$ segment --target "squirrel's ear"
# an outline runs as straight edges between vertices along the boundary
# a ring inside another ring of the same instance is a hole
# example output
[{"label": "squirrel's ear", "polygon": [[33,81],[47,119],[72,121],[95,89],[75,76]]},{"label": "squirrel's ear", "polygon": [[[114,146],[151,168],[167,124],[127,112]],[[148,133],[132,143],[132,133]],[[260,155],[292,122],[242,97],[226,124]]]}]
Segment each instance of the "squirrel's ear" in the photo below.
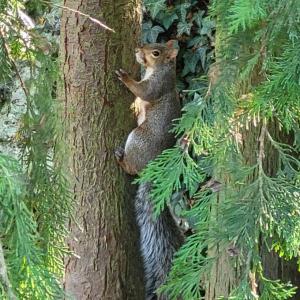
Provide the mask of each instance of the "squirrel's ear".
[{"label": "squirrel's ear", "polygon": [[166,42],[166,46],[169,48],[173,48],[174,46],[175,44],[176,46],[176,40],[168,40],[170,41]]},{"label": "squirrel's ear", "polygon": [[175,49],[170,49],[168,55],[168,59],[170,60],[175,59],[178,53],[178,49],[173,48]]}]

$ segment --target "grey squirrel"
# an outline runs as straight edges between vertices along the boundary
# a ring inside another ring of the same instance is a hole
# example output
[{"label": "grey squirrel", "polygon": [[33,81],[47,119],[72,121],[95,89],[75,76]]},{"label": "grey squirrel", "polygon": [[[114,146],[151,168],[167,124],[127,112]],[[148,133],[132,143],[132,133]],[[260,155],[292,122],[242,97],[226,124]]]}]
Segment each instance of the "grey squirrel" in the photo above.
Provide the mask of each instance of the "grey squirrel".
[{"label": "grey squirrel", "polygon": [[[172,121],[180,116],[180,105],[176,91],[176,58],[178,51],[173,45],[175,41],[171,40],[165,44],[147,44],[136,49],[136,60],[146,68],[144,77],[138,82],[130,78],[128,74],[122,69],[115,71],[118,77],[136,97],[135,102],[137,121],[138,126],[129,134],[124,148],[118,148],[115,152],[116,160],[126,172],[132,175],[138,174],[147,164],[165,149],[174,145],[176,139],[170,132]],[[157,296],[155,292],[158,287],[163,284],[170,269],[174,253],[183,244],[183,237],[167,207],[156,220],[153,216],[153,209],[150,197],[151,183],[141,183],[138,189],[135,201],[135,205],[137,221],[140,231],[140,245],[144,266],[146,290],[146,300],[163,299],[168,299],[167,295]]]}]

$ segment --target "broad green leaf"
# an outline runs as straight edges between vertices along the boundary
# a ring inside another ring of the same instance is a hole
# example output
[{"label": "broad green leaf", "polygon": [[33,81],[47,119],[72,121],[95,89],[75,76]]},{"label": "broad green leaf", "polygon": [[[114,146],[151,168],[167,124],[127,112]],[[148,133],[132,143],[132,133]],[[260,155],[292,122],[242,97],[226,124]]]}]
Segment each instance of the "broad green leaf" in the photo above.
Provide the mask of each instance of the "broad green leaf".
[{"label": "broad green leaf", "polygon": [[142,37],[142,41],[143,43],[147,43],[148,41],[148,36],[150,33],[152,26],[153,26],[151,21],[149,21],[142,24],[142,30],[143,34]]},{"label": "broad green leaf", "polygon": [[180,17],[180,20],[183,22],[185,22],[186,17],[188,9],[189,7],[190,9],[191,5],[190,3],[182,3],[184,4],[176,5],[176,10],[178,13]]},{"label": "broad green leaf", "polygon": [[212,30],[215,29],[215,22],[207,18],[204,18],[202,23],[202,27],[200,31],[201,36],[202,35],[206,35],[210,37],[212,37]]},{"label": "broad green leaf", "polygon": [[188,74],[189,72],[194,73],[195,73],[196,68],[197,64],[200,59],[200,56],[195,53],[195,52],[191,50],[187,50],[183,57],[184,59],[184,68],[182,72],[182,76],[184,76]]},{"label": "broad green leaf", "polygon": [[189,46],[187,47],[192,47],[194,46],[199,47],[205,45],[209,44],[208,43],[208,40],[206,36],[196,35],[196,36],[189,40],[187,45]]},{"label": "broad green leaf", "polygon": [[175,20],[178,20],[178,15],[175,13],[169,13],[165,14],[163,19],[161,20],[163,25],[167,31],[171,25],[172,25]]},{"label": "broad green leaf", "polygon": [[205,11],[201,11],[201,10],[199,11],[193,15],[192,21],[193,21],[200,27],[201,27],[203,19],[204,13],[205,15]]},{"label": "broad green leaf", "polygon": [[206,63],[206,57],[207,47],[200,47],[195,51],[195,55],[197,55],[200,59],[202,67],[204,70]]},{"label": "broad green leaf", "polygon": [[192,28],[192,23],[180,22],[179,22],[177,26],[177,35],[180,36],[185,33],[188,35],[190,34],[191,26]]},{"label": "broad green leaf", "polygon": [[152,27],[148,33],[147,38],[148,42],[153,43],[157,41],[157,36],[158,38],[159,33],[164,32],[164,29],[161,27],[157,25],[153,27]]},{"label": "broad green leaf", "polygon": [[166,9],[166,7],[165,0],[148,0],[144,2],[144,3],[147,9],[148,9],[150,13],[152,18],[155,19],[159,12]]}]

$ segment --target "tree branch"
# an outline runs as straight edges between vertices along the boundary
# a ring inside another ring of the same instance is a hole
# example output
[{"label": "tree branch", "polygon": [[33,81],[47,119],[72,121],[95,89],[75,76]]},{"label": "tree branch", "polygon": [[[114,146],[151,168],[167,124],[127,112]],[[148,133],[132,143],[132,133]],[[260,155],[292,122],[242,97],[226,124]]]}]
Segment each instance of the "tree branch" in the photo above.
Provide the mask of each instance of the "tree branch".
[{"label": "tree branch", "polygon": [[99,25],[105,29],[115,33],[115,30],[109,27],[99,20],[90,16],[90,15],[84,13],[75,9],[73,9],[69,7],[57,4],[42,0],[41,2],[58,7],[62,9],[70,11],[80,15],[86,17],[93,22]]},{"label": "tree branch", "polygon": [[13,59],[11,59],[9,55],[9,51],[7,46],[5,42],[5,38],[3,33],[1,29],[0,30],[0,37],[2,41],[4,50],[7,57],[13,66],[13,67],[20,82],[22,88],[27,98],[29,97],[29,93],[25,86],[24,81],[23,81],[16,64]]},{"label": "tree branch", "polygon": [[0,239],[0,282],[1,282],[4,289],[7,294],[9,299],[11,300],[15,300],[17,299],[12,289],[12,286],[9,280],[7,273],[7,268],[5,262],[2,244]]}]

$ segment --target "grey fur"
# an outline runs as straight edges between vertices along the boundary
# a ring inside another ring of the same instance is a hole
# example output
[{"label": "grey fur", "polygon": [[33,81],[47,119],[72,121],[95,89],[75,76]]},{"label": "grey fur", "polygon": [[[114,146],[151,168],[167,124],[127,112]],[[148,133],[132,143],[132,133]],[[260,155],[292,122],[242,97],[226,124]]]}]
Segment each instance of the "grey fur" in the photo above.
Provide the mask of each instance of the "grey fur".
[{"label": "grey fur", "polygon": [[[151,300],[155,299],[155,290],[162,284],[163,284],[170,269],[174,253],[179,248],[183,241],[183,238],[168,209],[164,210],[157,219],[154,219],[153,214],[151,200],[149,197],[151,188],[150,183],[144,183],[139,186],[136,198],[135,204],[137,220],[140,231],[140,243],[141,251],[144,263],[144,267],[146,287],[146,300]],[[164,300],[169,299],[165,294],[156,299]]]},{"label": "grey fur", "polygon": [[159,48],[162,52],[162,59],[152,66],[146,68],[152,70],[151,75],[147,78],[145,78],[138,82],[130,78],[124,70],[121,69],[115,72],[119,78],[137,98],[135,101],[138,107],[141,99],[142,101],[142,110],[146,111],[145,116],[145,120],[129,134],[125,147],[124,152],[118,150],[116,154],[117,161],[127,173],[134,175],[141,171],[147,164],[151,160],[152,160],[165,149],[174,145],[175,141],[173,134],[169,132],[172,126],[172,121],[180,116],[180,104],[177,96],[176,87],[176,64],[174,59],[171,60],[166,57],[170,49],[160,44],[154,44],[154,46],[150,45],[147,46],[145,51],[149,51],[149,48]]}]

